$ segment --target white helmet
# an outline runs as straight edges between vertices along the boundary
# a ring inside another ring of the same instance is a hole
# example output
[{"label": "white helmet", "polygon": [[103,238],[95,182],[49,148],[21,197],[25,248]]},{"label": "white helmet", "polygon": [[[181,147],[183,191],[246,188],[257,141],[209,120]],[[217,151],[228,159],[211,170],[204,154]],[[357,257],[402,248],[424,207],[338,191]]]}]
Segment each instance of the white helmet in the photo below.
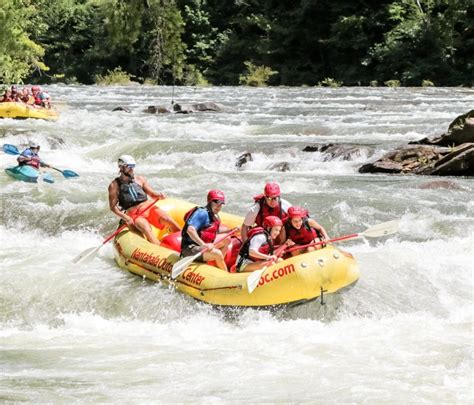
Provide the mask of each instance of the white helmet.
[{"label": "white helmet", "polygon": [[30,141],[29,144],[29,148],[38,148],[40,147],[38,143],[34,141]]},{"label": "white helmet", "polygon": [[121,155],[118,159],[118,165],[119,167],[127,165],[136,165],[136,163],[133,157],[129,155]]}]

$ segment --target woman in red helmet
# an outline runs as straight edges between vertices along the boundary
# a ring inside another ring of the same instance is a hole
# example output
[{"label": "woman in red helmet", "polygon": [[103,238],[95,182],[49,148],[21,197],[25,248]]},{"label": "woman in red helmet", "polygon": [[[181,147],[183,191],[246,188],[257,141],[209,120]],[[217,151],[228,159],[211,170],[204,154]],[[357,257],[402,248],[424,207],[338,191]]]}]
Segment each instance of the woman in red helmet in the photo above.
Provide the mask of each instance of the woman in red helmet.
[{"label": "woman in red helmet", "polygon": [[[287,217],[287,212],[291,204],[287,201],[281,198],[281,194],[279,185],[273,181],[265,185],[263,194],[258,195],[254,197],[254,204],[246,214],[242,227],[242,238],[244,243],[248,236],[247,235],[252,226],[262,227],[264,219],[269,216],[274,216],[279,218],[283,223]],[[278,238],[279,242],[285,241],[285,229],[283,228]]]},{"label": "woman in red helmet", "polygon": [[222,225],[218,214],[225,203],[225,195],[221,190],[213,189],[208,192],[207,199],[207,205],[204,207],[195,207],[186,213],[184,217],[185,224],[182,230],[181,257],[194,256],[205,248],[209,249],[195,260],[203,262],[215,261],[218,268],[228,271],[224,258],[230,241],[226,239],[216,245],[214,242],[218,233],[222,233],[229,230]]},{"label": "woman in red helmet", "polygon": [[[308,244],[329,239],[329,237],[325,229],[317,222],[314,219],[310,218],[307,210],[298,206],[293,206],[288,209],[288,218],[285,223],[286,237],[293,242],[294,242],[295,246]],[[318,245],[297,250],[290,252],[293,256],[318,249],[323,245]]]},{"label": "woman in red helmet", "polygon": [[[250,230],[248,234],[248,238],[242,246],[236,261],[236,272],[251,272],[262,268],[278,260],[278,256],[275,251],[274,247],[274,243],[283,228],[283,223],[279,217],[273,216],[267,216],[263,222],[262,227],[255,227]],[[291,240],[282,245],[286,248],[295,244]]]}]

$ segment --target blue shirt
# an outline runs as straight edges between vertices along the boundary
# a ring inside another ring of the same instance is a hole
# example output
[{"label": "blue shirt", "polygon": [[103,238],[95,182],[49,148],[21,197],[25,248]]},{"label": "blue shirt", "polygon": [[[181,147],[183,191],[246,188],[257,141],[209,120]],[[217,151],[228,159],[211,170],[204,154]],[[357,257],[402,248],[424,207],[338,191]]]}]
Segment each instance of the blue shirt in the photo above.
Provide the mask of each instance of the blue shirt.
[{"label": "blue shirt", "polygon": [[17,159],[18,162],[21,162],[25,159],[20,159],[23,157],[27,157],[31,158],[35,157],[39,157],[37,153],[34,153],[30,148],[26,148]]},{"label": "blue shirt", "polygon": [[[211,224],[208,211],[204,208],[198,208],[191,216],[191,217],[188,221],[188,226],[193,226],[199,233],[201,229],[205,228]],[[197,244],[189,236],[186,231],[183,235],[183,243],[187,246],[191,244]]]}]

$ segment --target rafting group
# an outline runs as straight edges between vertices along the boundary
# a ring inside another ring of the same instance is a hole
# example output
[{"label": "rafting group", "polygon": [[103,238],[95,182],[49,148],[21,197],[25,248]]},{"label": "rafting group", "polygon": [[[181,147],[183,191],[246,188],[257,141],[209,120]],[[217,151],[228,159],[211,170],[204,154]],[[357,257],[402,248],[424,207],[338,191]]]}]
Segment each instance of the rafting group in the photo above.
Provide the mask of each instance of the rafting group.
[{"label": "rafting group", "polygon": [[6,89],[2,95],[0,95],[0,102],[13,102],[24,103],[33,106],[37,106],[50,109],[51,107],[51,97],[46,91],[42,90],[40,86],[35,85],[30,88],[26,86],[20,91],[15,84],[10,87]]},{"label": "rafting group", "polygon": [[285,250],[292,247],[291,256],[319,249],[329,237],[325,229],[316,221],[310,217],[307,210],[298,206],[293,206],[282,197],[279,185],[273,182],[267,183],[264,187],[263,193],[254,197],[254,203],[246,215],[240,229],[242,243],[235,261],[229,268],[225,260],[229,246],[230,237],[239,229],[230,229],[222,223],[218,213],[226,202],[224,191],[217,189],[212,189],[207,193],[206,204],[200,207],[196,206],[187,211],[184,216],[184,226],[181,228],[175,219],[159,208],[155,206],[145,212],[146,208],[152,203],[148,197],[159,200],[167,198],[165,194],[154,191],[145,177],[135,174],[136,161],[129,155],[122,155],[118,160],[119,176],[111,182],[108,189],[110,210],[132,231],[139,232],[152,244],[161,245],[147,218],[153,211],[160,225],[169,229],[171,233],[180,236],[180,247],[181,257],[193,256],[199,262],[214,262],[217,268],[227,272],[252,272],[272,263],[281,261]]}]

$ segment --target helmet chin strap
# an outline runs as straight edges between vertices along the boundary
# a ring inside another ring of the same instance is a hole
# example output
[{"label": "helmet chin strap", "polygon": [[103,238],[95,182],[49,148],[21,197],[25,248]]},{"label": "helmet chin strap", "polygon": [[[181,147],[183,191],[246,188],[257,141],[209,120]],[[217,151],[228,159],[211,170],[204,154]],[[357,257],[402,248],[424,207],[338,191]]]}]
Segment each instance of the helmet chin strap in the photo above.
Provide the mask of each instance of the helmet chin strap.
[{"label": "helmet chin strap", "polygon": [[122,167],[124,166],[120,167],[120,173],[124,176],[130,178],[133,182],[134,178],[134,174],[133,173],[131,174],[127,174],[123,171]]}]

